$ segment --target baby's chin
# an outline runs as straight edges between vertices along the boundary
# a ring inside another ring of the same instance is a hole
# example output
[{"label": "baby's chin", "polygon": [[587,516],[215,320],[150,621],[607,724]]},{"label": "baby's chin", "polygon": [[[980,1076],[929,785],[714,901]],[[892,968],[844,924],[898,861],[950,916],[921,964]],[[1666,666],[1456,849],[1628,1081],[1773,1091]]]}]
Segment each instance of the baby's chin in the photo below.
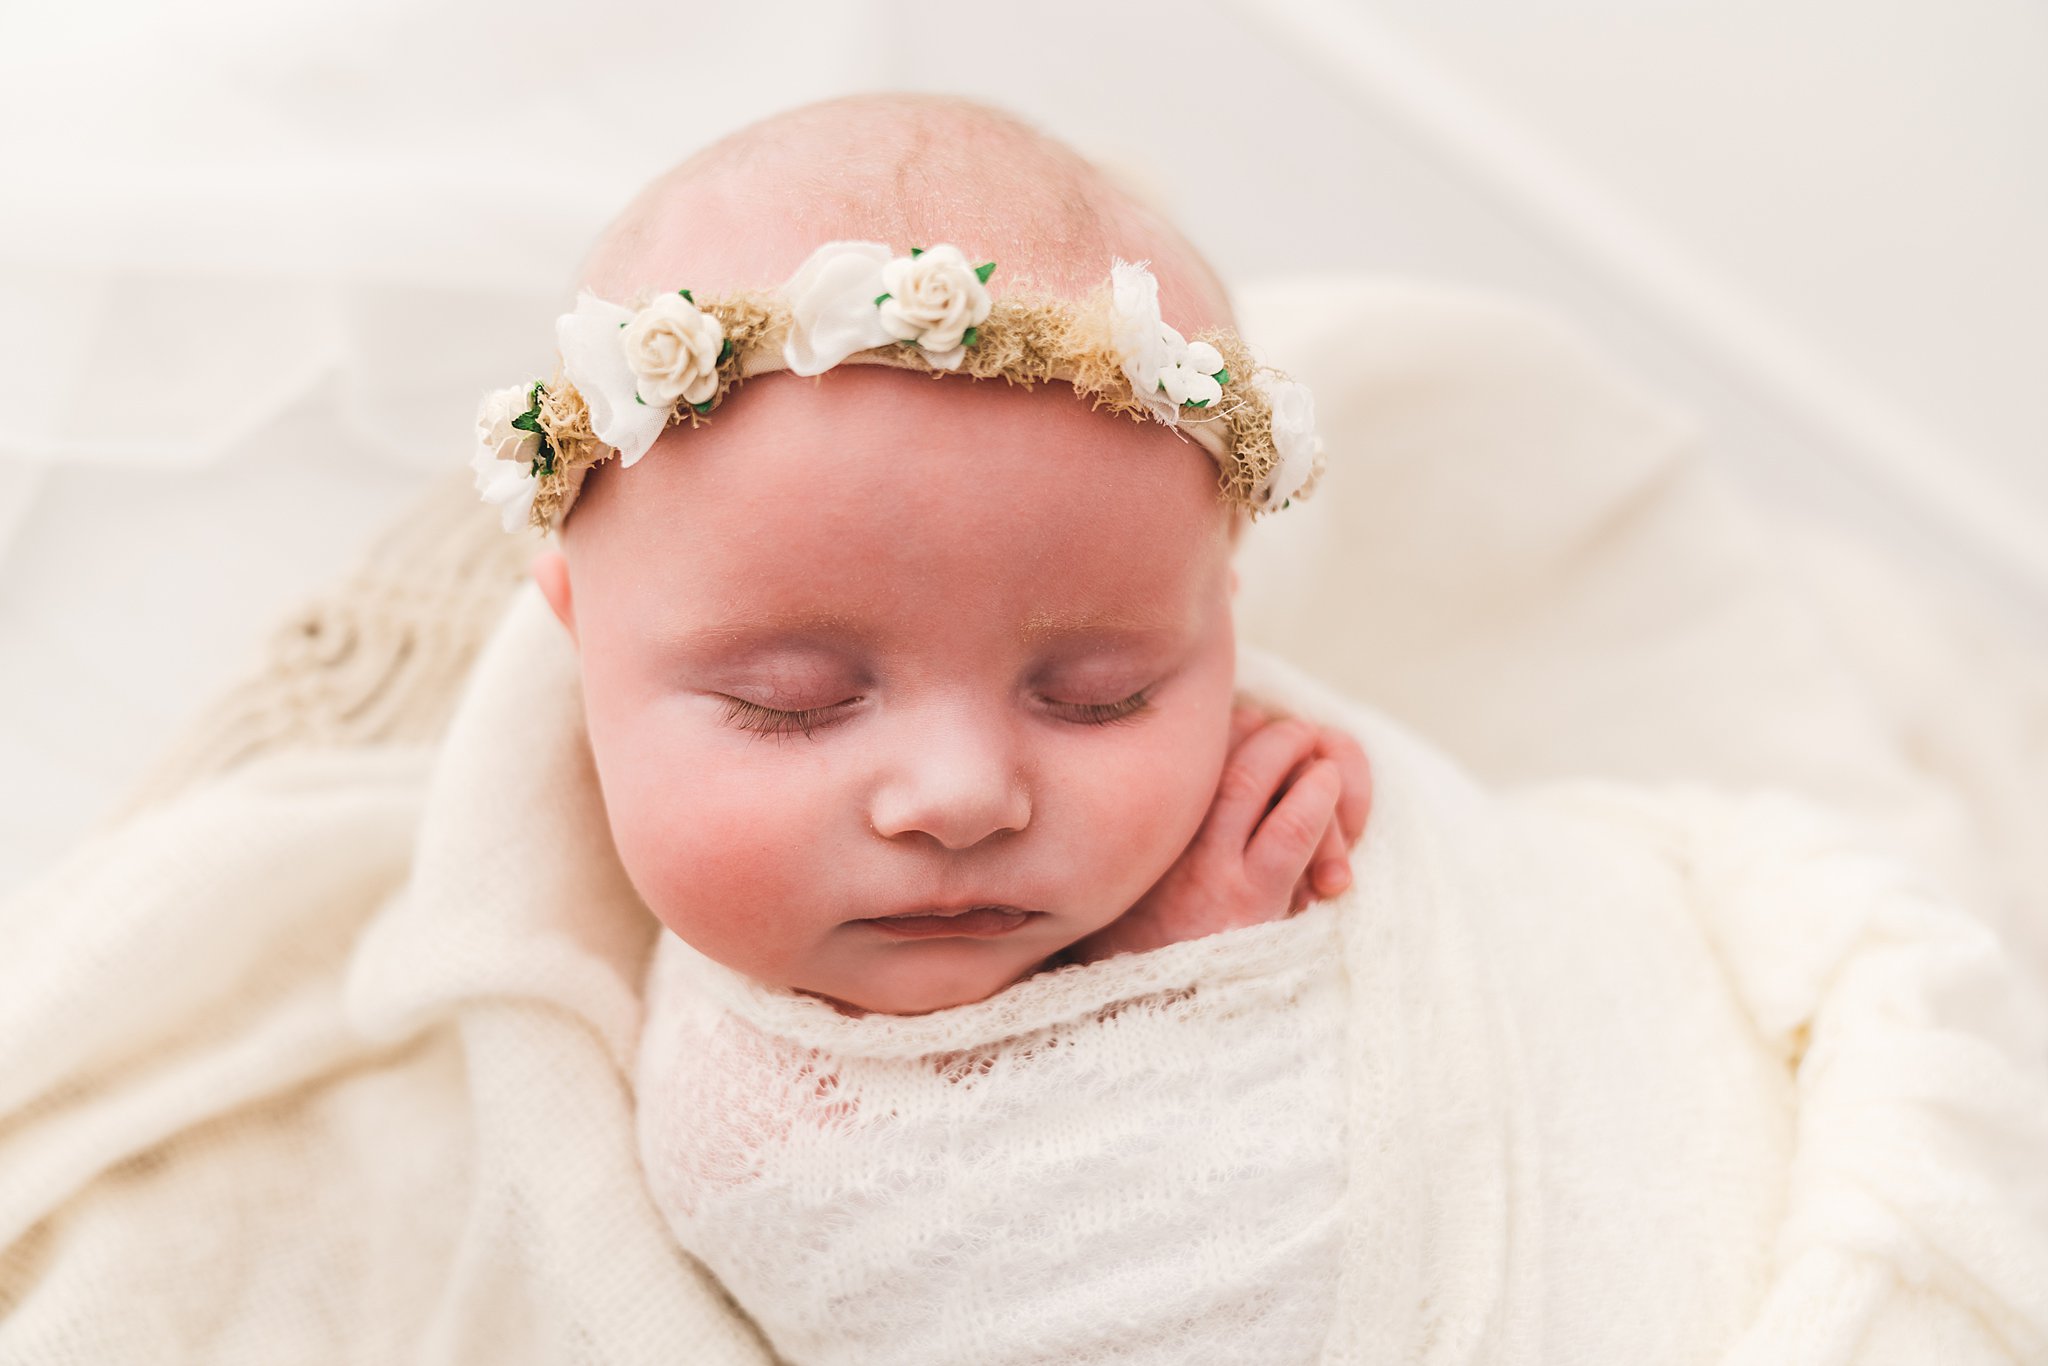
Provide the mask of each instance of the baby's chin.
[{"label": "baby's chin", "polygon": [[861,973],[861,980],[827,986],[792,985],[789,990],[815,998],[851,1018],[874,1014],[905,1016],[923,1015],[983,1001],[1053,965],[1058,946],[1024,953],[1002,952],[993,942],[982,940],[929,940],[892,945],[876,970]]}]

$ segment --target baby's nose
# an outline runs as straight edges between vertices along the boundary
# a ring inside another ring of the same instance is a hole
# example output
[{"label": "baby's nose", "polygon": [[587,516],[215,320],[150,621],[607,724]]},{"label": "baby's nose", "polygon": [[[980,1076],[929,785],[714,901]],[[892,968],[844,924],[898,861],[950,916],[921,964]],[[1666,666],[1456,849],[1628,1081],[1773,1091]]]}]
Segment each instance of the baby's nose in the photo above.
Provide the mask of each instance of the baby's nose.
[{"label": "baby's nose", "polygon": [[878,834],[891,839],[923,834],[950,850],[966,849],[1001,831],[1022,831],[1031,819],[1033,802],[1020,765],[1002,735],[955,725],[929,730],[911,752],[903,754],[878,785],[870,805],[870,823]]}]

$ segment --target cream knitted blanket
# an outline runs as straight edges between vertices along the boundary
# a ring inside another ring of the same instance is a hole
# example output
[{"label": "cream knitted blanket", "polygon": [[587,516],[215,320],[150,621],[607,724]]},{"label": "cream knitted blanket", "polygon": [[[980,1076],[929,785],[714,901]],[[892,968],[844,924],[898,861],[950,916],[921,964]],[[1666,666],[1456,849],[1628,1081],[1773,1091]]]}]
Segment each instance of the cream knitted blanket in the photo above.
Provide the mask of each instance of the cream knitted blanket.
[{"label": "cream knitted blanket", "polygon": [[[245,766],[85,846],[0,914],[0,1362],[745,1362],[771,1359],[761,1336],[671,1235],[637,1160],[631,1071],[654,929],[610,854],[566,643],[532,591],[523,591],[479,662],[444,744],[277,755]],[[1274,661],[1247,655],[1242,682],[1275,702],[1352,725],[1374,760],[1378,799],[1350,895],[1328,909],[1347,1001],[1334,1060],[1344,1142],[1341,1241],[1318,1360],[1365,1362],[2048,1361],[2048,1026],[1987,933],[1797,803],[1579,784],[1494,797],[1378,712],[1341,703]],[[1165,963],[1196,994],[1222,964],[1191,950]]]},{"label": "cream knitted blanket", "polygon": [[979,1003],[920,1017],[845,1018],[824,1003],[752,983],[664,934],[650,979],[636,1089],[642,1160],[655,1200],[683,1245],[704,1260],[786,1359],[809,1363],[1137,1361],[1169,1366],[1316,1360],[1330,1328],[1343,1258],[1348,1157],[1342,1066],[1348,1002],[1335,903],[1281,921],[1033,977]]}]

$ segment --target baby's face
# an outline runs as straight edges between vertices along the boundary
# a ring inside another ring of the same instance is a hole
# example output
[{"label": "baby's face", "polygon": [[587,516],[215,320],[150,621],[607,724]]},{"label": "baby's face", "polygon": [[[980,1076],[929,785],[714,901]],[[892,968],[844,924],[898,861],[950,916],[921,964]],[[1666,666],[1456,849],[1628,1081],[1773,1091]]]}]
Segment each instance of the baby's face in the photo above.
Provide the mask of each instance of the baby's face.
[{"label": "baby's face", "polygon": [[[1229,521],[1209,458],[1165,429],[1092,411],[1062,384],[1031,391],[992,382],[845,366],[815,381],[777,373],[748,382],[701,430],[672,428],[639,464],[594,475],[567,527],[567,591],[546,563],[536,571],[580,649],[589,734],[618,853],[638,892],[666,926],[706,955],[757,979],[870,1011],[913,1014],[985,998],[1122,913],[1173,863],[1205,817],[1224,761],[1234,680]],[[976,915],[958,923],[990,933],[908,937],[877,920],[969,906],[1012,907],[1030,915]]]}]

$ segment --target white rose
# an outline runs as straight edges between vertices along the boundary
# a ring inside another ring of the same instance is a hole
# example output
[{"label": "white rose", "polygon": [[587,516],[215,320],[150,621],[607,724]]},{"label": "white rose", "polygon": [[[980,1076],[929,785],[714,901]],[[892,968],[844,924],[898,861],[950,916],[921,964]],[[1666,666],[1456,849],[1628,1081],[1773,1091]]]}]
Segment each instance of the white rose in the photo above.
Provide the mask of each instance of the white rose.
[{"label": "white rose", "polygon": [[1307,386],[1261,370],[1252,381],[1266,397],[1271,408],[1273,441],[1280,460],[1261,494],[1261,511],[1274,511],[1296,494],[1312,474],[1323,445],[1317,432],[1314,398]]},{"label": "white rose", "polygon": [[669,410],[679,398],[694,405],[709,401],[718,389],[717,367],[725,339],[720,322],[675,292],[659,296],[633,316],[620,336],[626,361],[636,378],[638,396],[647,405]]},{"label": "white rose", "polygon": [[893,256],[887,244],[861,241],[834,241],[823,244],[809,256],[783,288],[791,308],[791,324],[782,352],[790,372],[804,377],[820,375],[857,352],[891,344],[893,337],[883,326],[875,298],[885,291],[882,272]]},{"label": "white rose", "polygon": [[471,462],[477,490],[485,502],[499,508],[504,529],[511,533],[528,524],[539,480],[532,468],[540,449],[540,435],[512,426],[512,420],[528,410],[532,384],[492,391],[480,403],[476,423],[477,439]]},{"label": "white rose", "polygon": [[584,291],[579,294],[577,311],[557,318],[557,342],[567,380],[583,397],[589,409],[592,431],[598,440],[619,450],[621,467],[632,466],[658,438],[672,413],[669,406],[637,401],[638,378],[628,362],[620,337],[634,316],[632,311]]},{"label": "white rose", "polygon": [[1113,260],[1110,339],[1132,391],[1154,419],[1169,426],[1179,423],[1179,404],[1159,392],[1161,372],[1172,364],[1176,355],[1170,346],[1179,336],[1161,322],[1157,298],[1157,281],[1142,262],[1136,264]]},{"label": "white rose", "polygon": [[917,342],[934,366],[956,370],[964,356],[963,334],[987,320],[993,301],[975,268],[954,245],[943,244],[922,250],[918,255],[893,259],[883,268],[879,315],[882,328],[895,340]]}]

